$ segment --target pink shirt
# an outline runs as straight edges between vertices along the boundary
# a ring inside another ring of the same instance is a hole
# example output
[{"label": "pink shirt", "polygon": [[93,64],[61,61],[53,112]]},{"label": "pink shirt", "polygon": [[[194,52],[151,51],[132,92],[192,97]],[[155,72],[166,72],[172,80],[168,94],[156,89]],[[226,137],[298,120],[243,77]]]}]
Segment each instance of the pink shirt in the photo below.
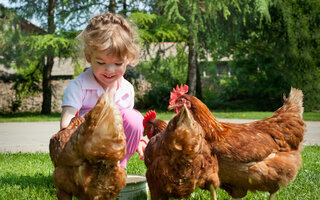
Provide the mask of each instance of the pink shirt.
[{"label": "pink shirt", "polygon": [[[76,78],[72,80],[65,90],[63,96],[62,106],[71,106],[79,110],[79,115],[81,116],[92,109],[95,105],[99,97],[105,92],[99,83],[95,80],[91,67],[81,74]],[[131,83],[122,77],[119,81],[119,87],[116,92],[114,96],[114,100],[117,105],[123,108],[133,108],[134,104],[134,89]]]}]

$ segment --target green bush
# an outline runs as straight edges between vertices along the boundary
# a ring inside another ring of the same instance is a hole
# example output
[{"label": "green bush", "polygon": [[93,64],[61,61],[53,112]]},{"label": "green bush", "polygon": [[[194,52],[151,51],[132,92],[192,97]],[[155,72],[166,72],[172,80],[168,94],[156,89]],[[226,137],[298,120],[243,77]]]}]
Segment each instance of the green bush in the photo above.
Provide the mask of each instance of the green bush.
[{"label": "green bush", "polygon": [[162,58],[163,51],[158,51],[158,55],[154,58],[149,61],[143,62],[136,68],[136,72],[142,74],[149,83],[151,83],[151,90],[147,92],[144,96],[138,97],[135,106],[140,109],[154,109],[167,110],[168,103],[170,98],[170,93],[177,84],[186,83],[188,63],[187,54],[184,52],[183,47],[178,45],[177,49],[178,53],[176,57],[170,56],[166,58]]},{"label": "green bush", "polygon": [[170,93],[172,89],[173,88],[163,85],[159,84],[161,85],[155,86],[154,86],[152,90],[148,91],[143,97],[138,97],[138,100],[135,105],[136,105],[136,108],[141,109],[150,109],[163,110],[167,110],[168,104],[170,97]]}]

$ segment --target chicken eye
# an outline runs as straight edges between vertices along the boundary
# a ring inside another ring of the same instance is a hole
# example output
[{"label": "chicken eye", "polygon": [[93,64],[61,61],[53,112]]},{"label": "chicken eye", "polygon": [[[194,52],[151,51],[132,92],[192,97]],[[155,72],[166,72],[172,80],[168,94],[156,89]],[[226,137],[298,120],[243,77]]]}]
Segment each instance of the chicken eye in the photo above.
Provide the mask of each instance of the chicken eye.
[{"label": "chicken eye", "polygon": [[177,103],[178,104],[182,104],[183,102],[181,99],[177,100],[176,104]]},{"label": "chicken eye", "polygon": [[179,98],[179,103],[184,104],[186,104],[188,101],[186,99],[182,98],[180,100]]},{"label": "chicken eye", "polygon": [[191,102],[190,101],[186,101],[186,105],[188,109],[189,108],[190,110],[191,106]]}]

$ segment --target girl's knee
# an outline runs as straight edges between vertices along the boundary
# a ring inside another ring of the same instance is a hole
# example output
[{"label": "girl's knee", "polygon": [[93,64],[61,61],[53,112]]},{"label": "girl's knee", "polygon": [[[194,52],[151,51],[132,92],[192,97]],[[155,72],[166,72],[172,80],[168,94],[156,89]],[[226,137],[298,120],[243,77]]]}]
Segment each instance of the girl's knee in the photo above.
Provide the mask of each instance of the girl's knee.
[{"label": "girl's knee", "polygon": [[125,157],[122,162],[123,166],[127,161],[125,160],[129,160],[129,159],[136,151],[143,133],[143,117],[140,112],[137,111],[133,109],[122,109],[120,110],[123,120],[123,124],[124,130],[126,137],[127,149],[127,153]]},{"label": "girl's knee", "polygon": [[123,120],[123,123],[125,131],[126,133],[126,129],[132,130],[129,132],[134,132],[138,134],[141,134],[143,131],[143,117],[141,113],[134,109],[122,109],[121,112]]}]

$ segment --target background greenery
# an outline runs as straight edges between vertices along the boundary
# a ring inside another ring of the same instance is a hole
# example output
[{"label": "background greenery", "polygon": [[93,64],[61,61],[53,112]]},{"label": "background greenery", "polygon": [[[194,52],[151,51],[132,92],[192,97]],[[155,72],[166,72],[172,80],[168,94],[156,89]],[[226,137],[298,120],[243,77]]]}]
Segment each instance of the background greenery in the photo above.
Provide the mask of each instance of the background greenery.
[{"label": "background greenery", "polygon": [[[207,104],[211,109],[226,110],[273,111],[282,105],[282,93],[288,94],[291,86],[302,89],[305,95],[304,104],[306,111],[320,111],[320,66],[319,62],[320,34],[320,5],[319,0],[247,0],[243,1],[177,0],[166,1],[162,0],[151,1],[147,0],[117,1],[84,0],[44,1],[8,0],[16,5],[11,10],[1,6],[0,51],[0,62],[9,68],[14,68],[18,70],[18,77],[14,79],[17,95],[11,107],[13,112],[18,110],[22,99],[36,93],[43,93],[44,100],[41,114],[50,114],[49,101],[51,86],[48,74],[51,64],[45,57],[73,57],[78,70],[80,64],[75,62],[79,55],[77,43],[75,37],[88,21],[93,14],[104,12],[111,10],[126,16],[136,25],[140,38],[139,42],[143,48],[148,49],[151,43],[158,42],[173,42],[178,43],[178,56],[164,58],[164,49],[160,50],[155,58],[140,64],[134,72],[139,75],[133,77],[142,77],[152,84],[152,89],[143,96],[138,99],[137,106],[141,109],[157,108],[164,110],[167,104],[170,90],[179,83],[189,83],[191,94],[195,94]],[[41,34],[37,33],[32,34],[23,32],[18,28],[19,23],[23,18],[27,19],[36,18],[45,32]],[[222,74],[219,66],[223,57],[232,58],[228,61],[223,61],[227,66]],[[48,7],[54,2],[56,7],[50,7],[54,15],[48,15]],[[203,72],[207,73],[208,77],[202,77]],[[213,60],[208,62],[209,55]]]}]

